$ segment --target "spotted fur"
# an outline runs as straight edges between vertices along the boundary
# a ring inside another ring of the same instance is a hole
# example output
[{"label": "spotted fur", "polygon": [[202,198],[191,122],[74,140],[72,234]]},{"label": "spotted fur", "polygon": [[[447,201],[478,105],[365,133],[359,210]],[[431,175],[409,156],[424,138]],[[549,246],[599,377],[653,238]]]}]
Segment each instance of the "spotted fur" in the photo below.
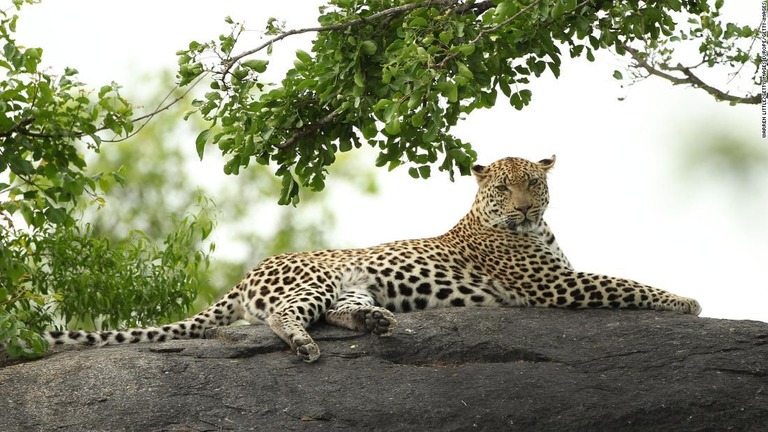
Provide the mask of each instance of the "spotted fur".
[{"label": "spotted fur", "polygon": [[399,241],[362,249],[328,250],[281,254],[266,259],[256,267],[219,302],[191,318],[164,326],[108,332],[50,332],[45,335],[50,343],[127,343],[203,337],[206,329],[245,319],[252,323],[267,323],[304,361],[313,362],[319,358],[321,351],[305,329],[323,317],[330,324],[358,331],[367,331],[382,336],[389,336],[397,325],[393,313],[451,306],[593,308],[643,308],[699,314],[701,308],[695,300],[679,296],[629,280],[574,270],[557,244],[554,236],[542,218],[549,201],[546,175],[556,161],[554,157],[536,162],[515,158],[506,158],[485,166],[478,165],[472,168],[480,188],[470,212],[445,234],[433,238]]}]

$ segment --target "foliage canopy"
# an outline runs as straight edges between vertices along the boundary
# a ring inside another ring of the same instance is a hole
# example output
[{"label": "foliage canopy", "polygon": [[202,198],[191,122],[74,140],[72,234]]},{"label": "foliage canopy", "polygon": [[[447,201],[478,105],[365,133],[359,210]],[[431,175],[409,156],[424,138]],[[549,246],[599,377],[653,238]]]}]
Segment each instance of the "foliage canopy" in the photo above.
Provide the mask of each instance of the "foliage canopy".
[{"label": "foliage canopy", "polygon": [[142,324],[184,315],[194,299],[208,261],[208,253],[192,249],[212,230],[212,221],[194,214],[178,219],[165,239],[154,241],[141,231],[134,230],[124,237],[115,239],[97,232],[81,219],[85,207],[102,207],[105,203],[102,193],[125,179],[119,172],[90,173],[87,169],[85,155],[97,153],[104,142],[125,138],[133,132],[137,122],[131,104],[121,96],[119,85],[112,83],[94,91],[77,80],[77,71],[69,68],[57,77],[41,68],[42,49],[18,47],[13,37],[18,17],[0,11],[0,39],[3,43],[0,67],[5,74],[0,84],[0,307],[0,344],[5,344],[12,356],[36,356],[45,350],[45,341],[37,334],[55,324],[54,319],[78,325],[93,326],[99,322],[103,328]]},{"label": "foliage canopy", "polygon": [[[274,17],[268,21],[265,32],[271,38],[259,46],[236,54],[235,48],[245,27],[230,20],[232,32],[208,43],[193,42],[179,54],[179,84],[186,85],[207,71],[215,76],[208,93],[194,104],[210,126],[199,134],[196,144],[200,156],[205,145],[214,144],[228,159],[224,171],[235,174],[252,163],[277,165],[283,184],[280,203],[297,203],[299,186],[322,190],[327,168],[339,153],[361,146],[364,142],[380,151],[376,164],[391,169],[408,162],[411,176],[429,178],[433,165],[453,176],[455,170],[466,175],[476,156],[470,145],[450,133],[463,114],[496,105],[499,95],[518,110],[528,105],[532,97],[531,80],[548,72],[559,78],[563,56],[582,57],[593,62],[595,50],[608,50],[632,56],[637,66],[634,80],[656,74],[677,84],[689,84],[731,103],[758,103],[759,96],[736,97],[706,84],[693,71],[697,66],[754,67],[753,84],[758,84],[759,55],[752,52],[757,29],[720,21],[723,0],[711,4],[704,0],[666,0],[613,2],[604,0],[437,0],[415,1],[391,0],[332,0],[320,8],[319,27],[285,31]],[[311,54],[301,50],[280,85],[270,85],[259,80],[269,61],[252,56],[263,51],[270,55],[275,44],[286,37],[305,32],[317,32]],[[698,44],[702,63],[693,66],[673,65],[674,47],[683,41]],[[686,29],[676,24],[687,21]]]}]

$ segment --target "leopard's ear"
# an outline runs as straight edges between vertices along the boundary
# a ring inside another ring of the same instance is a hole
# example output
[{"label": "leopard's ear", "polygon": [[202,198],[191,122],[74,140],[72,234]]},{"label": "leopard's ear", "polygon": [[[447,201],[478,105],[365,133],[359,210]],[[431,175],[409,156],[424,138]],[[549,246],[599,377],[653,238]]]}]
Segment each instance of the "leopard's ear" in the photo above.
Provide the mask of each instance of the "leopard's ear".
[{"label": "leopard's ear", "polygon": [[550,170],[554,165],[556,160],[556,156],[553,154],[550,158],[546,159],[543,159],[537,162],[537,163],[545,172]]},{"label": "leopard's ear", "polygon": [[472,167],[472,172],[475,177],[477,182],[481,187],[485,183],[489,176],[489,167],[477,164]]}]

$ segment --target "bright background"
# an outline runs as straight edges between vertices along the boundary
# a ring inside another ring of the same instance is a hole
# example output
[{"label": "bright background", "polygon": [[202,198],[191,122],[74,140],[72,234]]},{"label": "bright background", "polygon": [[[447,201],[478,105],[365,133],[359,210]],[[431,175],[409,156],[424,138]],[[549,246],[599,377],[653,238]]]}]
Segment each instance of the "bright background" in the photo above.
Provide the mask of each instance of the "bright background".
[{"label": "bright background", "polygon": [[[594,64],[582,59],[563,62],[561,79],[545,76],[532,82],[533,102],[519,113],[502,101],[492,110],[475,112],[455,129],[457,135],[473,144],[483,164],[508,155],[537,159],[557,154],[557,165],[549,180],[552,199],[547,218],[573,265],[581,270],[625,277],[699,299],[704,310],[701,316],[768,321],[768,169],[741,175],[738,170],[720,170],[717,159],[701,165],[695,157],[700,143],[733,138],[767,158],[766,141],[760,138],[760,106],[728,106],[695,89],[674,87],[666,81],[650,79],[626,88],[610,76],[614,69],[624,70],[627,60],[602,52]],[[228,30],[223,18],[228,15],[252,29],[262,29],[269,16],[287,20],[287,29],[315,26],[318,1],[298,0],[277,2],[165,0],[161,1],[48,0],[21,10],[17,36],[19,44],[44,48],[43,63],[58,71],[69,65],[80,71],[80,80],[96,87],[114,81],[125,85],[134,103],[141,106],[141,77],[176,68],[175,52],[194,40],[207,41]],[[381,194],[365,198],[330,181],[325,193],[331,193],[339,213],[338,237],[347,245],[361,247],[390,240],[437,235],[452,227],[470,207],[476,189],[472,178],[459,178],[452,184],[442,172],[425,181],[411,179],[404,168],[389,173],[381,169]],[[311,36],[292,38],[276,46],[269,67],[273,82],[293,62],[295,48],[308,49]],[[758,25],[759,1],[729,1],[728,15],[742,24]],[[220,171],[207,171],[198,176],[200,183],[227,181]],[[179,135],[179,145],[194,155],[193,137]],[[258,41],[259,33],[250,31],[240,47],[245,50]],[[216,239],[218,253],[238,253],[227,247],[226,235]],[[365,149],[356,154],[373,164],[374,153]]]}]

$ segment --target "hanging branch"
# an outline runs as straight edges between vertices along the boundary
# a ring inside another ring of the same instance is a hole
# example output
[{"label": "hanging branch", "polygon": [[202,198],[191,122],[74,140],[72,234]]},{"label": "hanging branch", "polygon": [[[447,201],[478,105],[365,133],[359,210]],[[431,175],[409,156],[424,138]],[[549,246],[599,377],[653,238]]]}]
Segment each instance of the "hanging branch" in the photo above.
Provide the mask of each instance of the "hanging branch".
[{"label": "hanging branch", "polygon": [[[754,95],[738,96],[729,94],[707,84],[692,72],[693,67],[687,67],[680,64],[673,66],[663,63],[656,65],[647,60],[643,53],[623,43],[623,48],[629,53],[635,62],[637,67],[644,69],[649,75],[660,77],[670,82],[674,85],[688,85],[703,90],[714,97],[718,100],[741,104],[759,104],[761,101],[761,94]],[[679,72],[683,76],[676,76],[669,72]]]}]

